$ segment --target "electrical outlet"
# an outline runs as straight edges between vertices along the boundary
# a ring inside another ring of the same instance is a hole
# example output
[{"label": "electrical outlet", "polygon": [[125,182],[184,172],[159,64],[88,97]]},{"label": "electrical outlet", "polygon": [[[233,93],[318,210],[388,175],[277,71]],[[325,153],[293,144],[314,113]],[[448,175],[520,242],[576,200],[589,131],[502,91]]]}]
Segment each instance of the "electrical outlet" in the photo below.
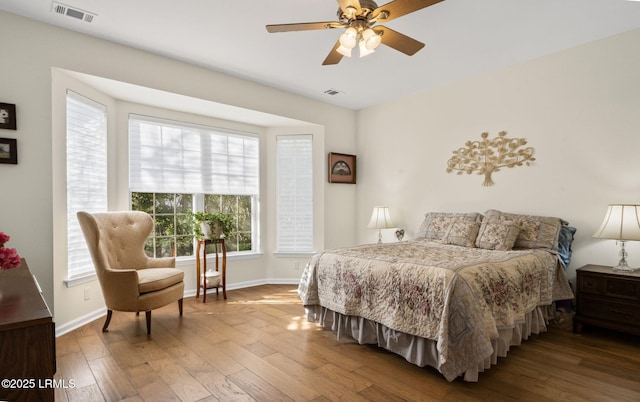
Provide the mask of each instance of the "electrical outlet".
[{"label": "electrical outlet", "polygon": [[86,301],[90,299],[90,289],[89,287],[85,287],[84,290],[84,300]]},{"label": "electrical outlet", "polygon": [[297,271],[300,269],[300,265],[299,261],[295,261],[294,264],[294,270]]}]

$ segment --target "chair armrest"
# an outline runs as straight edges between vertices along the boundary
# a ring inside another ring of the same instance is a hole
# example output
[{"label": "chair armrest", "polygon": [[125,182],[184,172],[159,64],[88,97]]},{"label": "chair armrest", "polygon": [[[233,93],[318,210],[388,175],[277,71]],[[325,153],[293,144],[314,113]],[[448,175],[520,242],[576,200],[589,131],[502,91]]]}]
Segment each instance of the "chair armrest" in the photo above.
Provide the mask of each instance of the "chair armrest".
[{"label": "chair armrest", "polygon": [[147,260],[147,264],[146,268],[175,268],[175,257],[158,257],[156,258],[148,258]]},{"label": "chair armrest", "polygon": [[102,272],[102,278],[100,278],[100,282],[106,306],[110,309],[124,311],[135,311],[135,307],[139,296],[139,292],[138,275],[135,269],[117,270],[111,269],[107,269]]}]

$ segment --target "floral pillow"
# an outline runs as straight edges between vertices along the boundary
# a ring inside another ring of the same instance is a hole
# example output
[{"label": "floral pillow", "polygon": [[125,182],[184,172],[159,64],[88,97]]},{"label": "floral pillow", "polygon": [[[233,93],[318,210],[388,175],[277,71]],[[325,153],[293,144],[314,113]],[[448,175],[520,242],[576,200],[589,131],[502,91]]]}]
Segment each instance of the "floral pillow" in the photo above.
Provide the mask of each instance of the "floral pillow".
[{"label": "floral pillow", "polygon": [[481,224],[481,222],[473,222],[461,220],[457,220],[450,225],[443,239],[443,243],[467,247],[475,247],[476,238],[477,238]]},{"label": "floral pillow", "polygon": [[561,227],[565,222],[559,218],[540,216],[516,214],[503,212],[496,210],[490,210],[485,213],[487,217],[497,219],[501,221],[513,221],[517,222],[521,229],[513,248],[522,248],[526,249],[543,248],[554,250],[558,250],[558,241]]},{"label": "floral pillow", "polygon": [[489,218],[485,217],[480,227],[476,242],[476,246],[480,248],[492,250],[507,251],[512,249],[520,231],[519,225],[514,221],[501,220],[494,218]]},{"label": "floral pillow", "polygon": [[425,214],[425,218],[421,226],[417,235],[418,238],[422,237],[434,241],[442,241],[450,226],[456,221],[460,220],[474,222],[480,222],[482,219],[482,215],[478,213],[455,213],[433,212]]}]

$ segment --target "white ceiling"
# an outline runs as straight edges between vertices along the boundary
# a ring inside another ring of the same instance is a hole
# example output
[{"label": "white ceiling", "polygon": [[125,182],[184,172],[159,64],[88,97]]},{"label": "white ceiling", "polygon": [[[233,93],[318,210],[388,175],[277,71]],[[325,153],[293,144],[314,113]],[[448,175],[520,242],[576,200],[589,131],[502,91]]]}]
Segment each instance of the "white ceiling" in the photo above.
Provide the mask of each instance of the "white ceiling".
[{"label": "white ceiling", "polygon": [[[302,95],[356,110],[408,94],[440,86],[640,27],[640,2],[621,0],[448,0],[388,22],[386,26],[425,43],[426,47],[411,57],[384,46],[366,58],[344,58],[338,65],[322,66],[322,62],[337,40],[341,30],[332,30],[268,33],[264,25],[300,22],[335,21],[338,5],[335,0],[102,0],[62,0],[61,3],[98,15],[89,23],[52,12],[52,0],[0,0],[0,9],[61,27],[177,59]],[[339,90],[340,94],[332,96],[323,93],[329,89]]]}]

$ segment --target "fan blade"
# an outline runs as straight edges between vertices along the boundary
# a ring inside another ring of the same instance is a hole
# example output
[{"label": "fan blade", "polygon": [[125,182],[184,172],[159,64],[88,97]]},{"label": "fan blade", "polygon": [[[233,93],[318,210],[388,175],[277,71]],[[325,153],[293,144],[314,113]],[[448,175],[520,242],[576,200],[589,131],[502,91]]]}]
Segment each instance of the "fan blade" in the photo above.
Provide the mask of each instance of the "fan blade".
[{"label": "fan blade", "polygon": [[410,56],[414,54],[425,46],[425,44],[405,35],[384,26],[375,26],[374,31],[382,31],[381,42],[386,45]]},{"label": "fan blade", "polygon": [[271,33],[293,31],[316,30],[328,29],[341,27],[342,26],[339,22],[335,21],[328,22],[321,22],[299,23],[284,24],[266,25],[267,31]]},{"label": "fan blade", "polygon": [[[396,0],[379,7],[371,13],[373,18],[379,18],[379,22],[386,22],[421,9],[438,3],[445,0]],[[382,12],[386,12],[388,16],[381,15]]]},{"label": "fan blade", "polygon": [[338,64],[341,60],[343,56],[341,53],[337,52],[338,47],[340,46],[340,42],[338,40],[335,45],[322,64],[325,65],[331,65]]},{"label": "fan blade", "polygon": [[344,13],[347,13],[347,8],[350,7],[354,8],[358,16],[361,12],[361,6],[359,0],[337,0],[341,9]]}]

